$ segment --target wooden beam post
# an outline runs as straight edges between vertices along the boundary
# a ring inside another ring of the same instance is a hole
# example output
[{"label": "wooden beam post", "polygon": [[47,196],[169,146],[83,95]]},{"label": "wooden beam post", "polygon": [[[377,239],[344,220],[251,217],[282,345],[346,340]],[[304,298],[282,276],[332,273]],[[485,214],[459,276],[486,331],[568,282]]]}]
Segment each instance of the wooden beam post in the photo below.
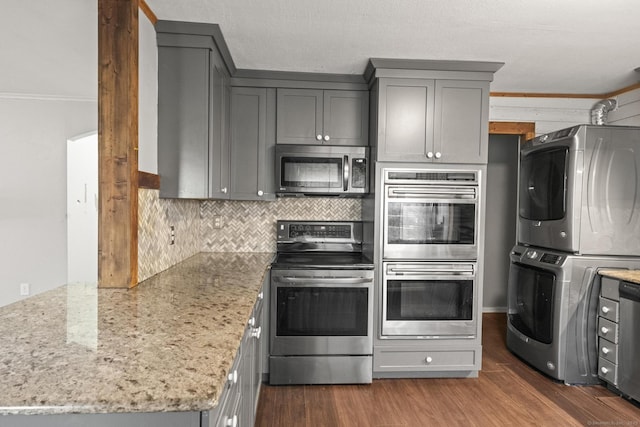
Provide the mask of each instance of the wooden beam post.
[{"label": "wooden beam post", "polygon": [[138,16],[139,0],[98,0],[98,105],[99,181],[98,258],[98,287],[134,287],[137,283],[138,172]]}]

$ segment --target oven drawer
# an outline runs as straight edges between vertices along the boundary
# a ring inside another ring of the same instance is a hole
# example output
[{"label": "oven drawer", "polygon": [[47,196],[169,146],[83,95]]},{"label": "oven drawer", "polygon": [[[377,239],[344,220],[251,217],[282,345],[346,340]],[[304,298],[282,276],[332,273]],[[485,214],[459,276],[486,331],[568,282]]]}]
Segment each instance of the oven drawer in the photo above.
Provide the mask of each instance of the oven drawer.
[{"label": "oven drawer", "polygon": [[618,383],[618,377],[617,379],[618,374],[617,365],[601,357],[600,356],[598,363],[598,371],[599,377],[610,383],[616,387]]},{"label": "oven drawer", "polygon": [[619,314],[618,316],[619,311],[618,306],[619,308],[619,303],[615,301],[605,298],[599,296],[599,307],[598,312],[599,316],[603,317],[614,322],[619,322]]},{"label": "oven drawer", "polygon": [[374,348],[374,371],[382,372],[401,371],[443,371],[476,370],[480,369],[481,362],[480,357],[480,353],[475,350],[418,350],[414,348],[410,349],[401,349],[395,348]]},{"label": "oven drawer", "polygon": [[599,357],[603,358],[610,361],[615,364],[618,364],[618,345],[603,338],[599,338]]},{"label": "oven drawer", "polygon": [[618,324],[616,323],[601,317],[598,317],[598,335],[616,344],[618,343]]}]

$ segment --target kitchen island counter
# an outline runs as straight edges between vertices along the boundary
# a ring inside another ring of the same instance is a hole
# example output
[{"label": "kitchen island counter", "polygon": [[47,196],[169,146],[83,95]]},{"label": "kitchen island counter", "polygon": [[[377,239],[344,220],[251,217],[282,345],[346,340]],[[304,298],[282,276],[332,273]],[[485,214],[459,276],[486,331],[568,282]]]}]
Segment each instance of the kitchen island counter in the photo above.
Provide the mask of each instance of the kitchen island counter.
[{"label": "kitchen island counter", "polygon": [[269,253],[200,253],[141,283],[133,289],[97,289],[95,285],[67,285],[0,308],[0,336],[3,342],[0,357],[0,414],[87,414],[137,412],[206,411],[216,407],[257,297],[273,255]]}]

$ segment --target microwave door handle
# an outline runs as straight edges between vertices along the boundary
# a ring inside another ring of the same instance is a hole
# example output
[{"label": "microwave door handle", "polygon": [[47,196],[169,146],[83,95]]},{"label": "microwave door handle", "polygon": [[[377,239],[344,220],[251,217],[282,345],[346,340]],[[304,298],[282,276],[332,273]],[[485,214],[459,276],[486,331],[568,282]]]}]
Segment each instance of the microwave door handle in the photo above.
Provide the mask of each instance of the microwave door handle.
[{"label": "microwave door handle", "polygon": [[344,161],[343,172],[344,170],[343,177],[343,187],[344,191],[348,191],[349,183],[349,160],[348,156],[344,155]]}]

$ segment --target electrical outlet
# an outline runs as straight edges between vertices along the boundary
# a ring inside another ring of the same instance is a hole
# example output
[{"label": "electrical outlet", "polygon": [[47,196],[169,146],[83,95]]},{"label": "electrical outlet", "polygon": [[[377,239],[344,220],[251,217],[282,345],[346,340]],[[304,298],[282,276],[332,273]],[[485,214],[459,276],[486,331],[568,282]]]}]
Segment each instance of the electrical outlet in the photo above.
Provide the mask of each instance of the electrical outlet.
[{"label": "electrical outlet", "polygon": [[23,296],[28,296],[30,293],[30,284],[28,283],[21,283],[20,286],[20,295]]},{"label": "electrical outlet", "polygon": [[172,226],[170,226],[170,245],[174,245],[175,243],[175,228],[172,224]]},{"label": "electrical outlet", "polygon": [[213,221],[213,228],[216,229],[221,229],[222,227],[222,217],[220,216],[214,216]]}]

